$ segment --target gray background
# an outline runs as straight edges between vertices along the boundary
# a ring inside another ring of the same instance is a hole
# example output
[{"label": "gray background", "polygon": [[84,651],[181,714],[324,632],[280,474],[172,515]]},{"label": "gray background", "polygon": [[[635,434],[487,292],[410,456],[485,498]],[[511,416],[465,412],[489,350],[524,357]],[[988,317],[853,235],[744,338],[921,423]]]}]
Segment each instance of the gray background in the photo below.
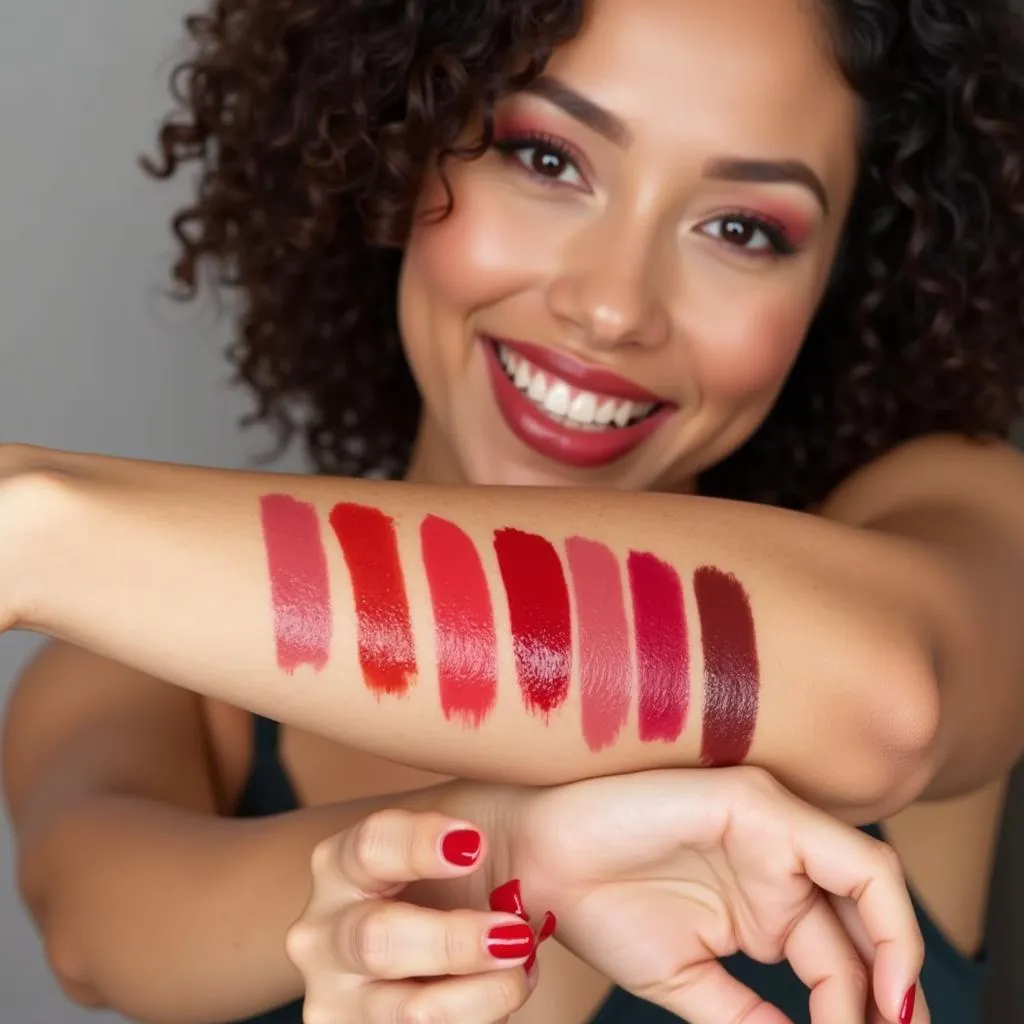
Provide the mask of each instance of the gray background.
[{"label": "gray background", "polygon": [[[154,125],[167,107],[166,81],[189,0],[144,3],[135,0],[1,0],[0,27],[0,439],[220,466],[241,466],[264,447],[266,437],[236,430],[237,417],[246,409],[244,395],[228,390],[221,352],[228,330],[209,309],[178,308],[160,297],[171,249],[165,221],[186,192],[183,181],[171,186],[149,182],[136,170],[135,157],[150,146]],[[10,837],[4,822],[0,862],[0,1024],[100,1024],[115,1018],[76,1009],[66,1002],[50,978],[37,941],[13,890]],[[1019,960],[1019,919],[1024,908],[1020,871],[1011,879],[1007,866],[1024,863],[1024,838],[1019,827],[1008,831],[992,920],[996,953],[1004,965]],[[34,638],[15,634],[0,642],[0,686],[3,694],[36,644]],[[992,989],[1000,994],[1000,1022],[1024,1020],[1024,993],[1014,971],[1002,969]],[[286,468],[300,468],[294,456]]]}]

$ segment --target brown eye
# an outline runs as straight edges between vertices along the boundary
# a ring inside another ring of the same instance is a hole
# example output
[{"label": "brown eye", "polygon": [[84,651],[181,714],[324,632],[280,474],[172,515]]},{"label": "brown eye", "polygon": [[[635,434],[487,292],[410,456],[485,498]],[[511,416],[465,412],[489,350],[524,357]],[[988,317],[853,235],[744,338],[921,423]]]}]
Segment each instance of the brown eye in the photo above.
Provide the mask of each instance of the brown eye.
[{"label": "brown eye", "polygon": [[529,172],[552,183],[567,184],[577,186],[585,183],[582,175],[569,155],[549,144],[525,140],[521,142],[502,143],[500,148],[510,155]]},{"label": "brown eye", "polygon": [[773,254],[786,255],[794,251],[782,233],[775,227],[752,217],[733,214],[726,216],[721,216],[705,223],[701,229],[707,235],[733,248],[748,254],[760,256]]}]

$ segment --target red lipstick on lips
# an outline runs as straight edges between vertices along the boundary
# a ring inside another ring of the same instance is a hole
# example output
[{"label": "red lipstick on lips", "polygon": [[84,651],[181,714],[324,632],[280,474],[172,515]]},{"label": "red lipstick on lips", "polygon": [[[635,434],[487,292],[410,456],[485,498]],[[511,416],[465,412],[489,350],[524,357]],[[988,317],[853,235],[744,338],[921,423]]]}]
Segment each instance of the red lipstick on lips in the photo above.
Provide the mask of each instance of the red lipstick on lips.
[{"label": "red lipstick on lips", "polygon": [[560,379],[574,388],[617,400],[656,404],[662,407],[641,421],[629,427],[592,430],[567,426],[551,418],[515,387],[499,361],[497,351],[498,339],[487,337],[485,341],[485,355],[499,409],[512,432],[526,445],[546,457],[579,468],[594,468],[606,465],[628,454],[655,432],[677,409],[657,395],[610,371],[586,364],[566,354],[523,342],[500,340],[501,344],[542,371]]}]

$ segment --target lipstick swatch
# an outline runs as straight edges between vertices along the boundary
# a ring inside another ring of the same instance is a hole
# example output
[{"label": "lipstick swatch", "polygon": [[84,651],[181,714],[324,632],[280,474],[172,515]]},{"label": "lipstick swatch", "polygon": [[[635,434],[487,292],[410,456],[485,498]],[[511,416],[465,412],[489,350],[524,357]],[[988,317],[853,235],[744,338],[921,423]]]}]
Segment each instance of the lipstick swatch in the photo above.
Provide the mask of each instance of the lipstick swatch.
[{"label": "lipstick swatch", "polygon": [[628,555],[628,569],[634,612],[638,670],[639,730],[640,739],[647,742],[661,741],[670,742],[679,738],[686,724],[690,695],[688,637],[682,585],[676,570],[650,553],[633,551]]},{"label": "lipstick swatch", "polygon": [[435,516],[427,516],[421,524],[421,547],[434,614],[440,700],[446,719],[458,718],[475,727],[480,726],[495,706],[497,697],[497,642],[488,582],[477,550],[471,538],[455,524]]},{"label": "lipstick swatch", "polygon": [[351,578],[356,608],[359,657],[367,688],[379,695],[386,694],[401,695],[408,691],[417,670],[408,601],[399,555],[394,521],[378,509],[356,504],[341,503],[335,506],[330,513],[330,524],[340,544]]},{"label": "lipstick swatch", "polygon": [[527,708],[546,716],[564,703],[568,695],[572,661],[571,615],[568,590],[560,559],[553,545],[542,537],[512,529],[506,529],[495,532],[494,545],[508,602],[517,675]]},{"label": "lipstick swatch", "polygon": [[748,595],[737,577],[712,567],[702,567],[694,574],[694,587],[701,625],[705,687],[701,760],[709,766],[727,766],[741,764],[749,753],[755,730],[759,701],[760,676],[754,620]]},{"label": "lipstick swatch", "polygon": [[320,523],[315,507],[283,494],[269,494],[260,499],[261,522],[270,578],[277,663],[285,672],[293,673],[304,664],[319,670],[325,666],[329,657],[332,618],[326,556],[320,533]]},{"label": "lipstick swatch", "polygon": [[566,548],[577,612],[580,654],[582,732],[588,747],[596,752],[614,743],[626,722],[633,688],[633,671],[629,643],[629,634],[619,565],[612,551],[603,544],[575,536],[566,541]]}]

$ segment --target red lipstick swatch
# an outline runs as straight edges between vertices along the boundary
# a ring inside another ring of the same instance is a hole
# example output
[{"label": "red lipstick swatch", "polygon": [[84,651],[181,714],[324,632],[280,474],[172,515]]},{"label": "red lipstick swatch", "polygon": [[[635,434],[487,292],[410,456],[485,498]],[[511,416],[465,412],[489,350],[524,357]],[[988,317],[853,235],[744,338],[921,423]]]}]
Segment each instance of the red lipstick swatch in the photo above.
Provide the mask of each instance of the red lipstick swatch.
[{"label": "red lipstick swatch", "polygon": [[261,520],[270,578],[277,662],[284,671],[292,673],[302,665],[310,665],[316,670],[322,669],[328,661],[332,629],[330,596],[326,555],[321,538],[319,521],[315,507],[286,495],[265,495],[260,502]]},{"label": "red lipstick swatch", "polygon": [[711,567],[701,567],[694,575],[694,586],[701,624],[705,687],[701,760],[709,766],[727,766],[741,764],[749,753],[754,736],[759,700],[759,668],[754,621],[747,593],[735,576]]},{"label": "red lipstick swatch", "polygon": [[641,740],[670,742],[679,738],[686,724],[690,694],[688,636],[682,584],[676,571],[669,565],[649,553],[631,552],[628,558],[628,569],[633,602],[637,650],[639,702],[639,732]]},{"label": "red lipstick swatch", "polygon": [[460,718],[470,725],[478,728],[494,708],[497,697],[497,644],[489,587],[479,555],[471,538],[455,524],[435,516],[427,516],[421,524],[421,547],[434,613],[440,699],[446,719]]},{"label": "red lipstick swatch", "polygon": [[405,694],[408,690],[417,671],[409,608],[393,520],[377,509],[360,505],[343,503],[335,506],[330,513],[330,523],[338,539],[352,580],[357,616],[357,633],[360,661],[367,687],[377,694]]},{"label": "red lipstick swatch", "polygon": [[581,538],[571,538],[565,543],[576,602],[579,629],[582,727],[587,747],[596,752],[614,743],[626,722],[633,688],[633,670],[629,645],[629,636],[619,566],[613,552],[601,543]]},{"label": "red lipstick swatch", "polygon": [[527,707],[544,715],[550,714],[564,703],[568,695],[572,658],[571,615],[568,590],[560,559],[555,548],[543,537],[506,528],[495,533],[494,544],[508,601],[518,679]]}]

